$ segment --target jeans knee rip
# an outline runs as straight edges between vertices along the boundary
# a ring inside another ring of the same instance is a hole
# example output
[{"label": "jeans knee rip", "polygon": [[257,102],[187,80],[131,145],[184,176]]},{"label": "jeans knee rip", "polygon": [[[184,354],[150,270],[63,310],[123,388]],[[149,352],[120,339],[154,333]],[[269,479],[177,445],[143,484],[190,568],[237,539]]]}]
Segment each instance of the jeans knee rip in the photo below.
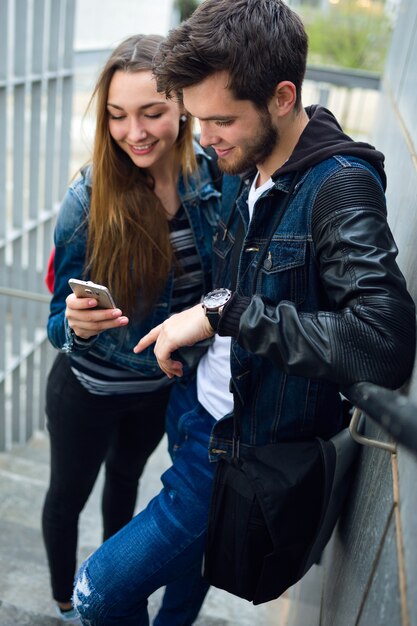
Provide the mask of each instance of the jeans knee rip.
[{"label": "jeans knee rip", "polygon": [[[89,603],[84,601],[92,594],[89,582],[87,578],[85,568],[79,575],[74,588],[73,600],[73,604],[76,610],[81,614],[83,613],[83,609],[88,609]],[[84,624],[89,624],[88,620],[84,619]]]}]

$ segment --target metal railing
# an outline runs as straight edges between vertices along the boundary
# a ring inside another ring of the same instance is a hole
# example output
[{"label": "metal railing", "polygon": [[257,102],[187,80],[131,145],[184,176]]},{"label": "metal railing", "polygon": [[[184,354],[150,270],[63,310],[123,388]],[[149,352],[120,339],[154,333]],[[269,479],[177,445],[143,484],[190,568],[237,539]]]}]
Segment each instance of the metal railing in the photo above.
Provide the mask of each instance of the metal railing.
[{"label": "metal railing", "polygon": [[351,386],[343,391],[344,396],[356,407],[381,427],[394,441],[394,445],[389,442],[382,442],[364,437],[356,428],[359,418],[358,414],[354,415],[351,424],[351,435],[360,443],[385,449],[391,452],[395,452],[397,442],[417,456],[417,406],[406,396],[397,391],[390,390],[371,383],[363,382]]},{"label": "metal railing", "polygon": [[328,108],[334,113],[345,132],[357,140],[371,141],[380,97],[380,75],[359,70],[326,68],[308,65],[303,89],[303,104],[320,104]]},{"label": "metal railing", "polygon": [[46,324],[49,298],[44,282],[45,269],[53,240],[52,233],[58,206],[68,183],[73,70],[73,44],[75,0],[1,0],[0,39],[0,451],[8,449],[14,443],[25,443],[36,429],[44,427],[44,387],[52,352],[46,337]]}]

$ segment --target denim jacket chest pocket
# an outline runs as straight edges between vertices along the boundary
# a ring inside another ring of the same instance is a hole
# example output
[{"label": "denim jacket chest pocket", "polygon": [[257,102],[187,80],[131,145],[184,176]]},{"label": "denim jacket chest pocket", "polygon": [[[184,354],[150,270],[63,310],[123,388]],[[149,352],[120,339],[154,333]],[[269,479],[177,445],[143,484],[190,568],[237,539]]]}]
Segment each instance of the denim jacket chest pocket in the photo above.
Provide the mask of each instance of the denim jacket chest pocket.
[{"label": "denim jacket chest pocket", "polygon": [[[307,237],[301,235],[292,237],[282,235],[273,238],[265,255],[257,277],[257,291],[275,304],[284,299],[291,301],[298,305],[304,302],[306,296],[307,278],[307,268],[308,244]],[[260,255],[256,254],[252,261],[252,266],[256,266]]]},{"label": "denim jacket chest pocket", "polygon": [[225,287],[230,287],[232,267],[231,262],[232,264],[231,256],[235,241],[235,237],[234,228],[229,230],[225,225],[223,221],[220,222],[213,238],[213,284],[214,288]]}]

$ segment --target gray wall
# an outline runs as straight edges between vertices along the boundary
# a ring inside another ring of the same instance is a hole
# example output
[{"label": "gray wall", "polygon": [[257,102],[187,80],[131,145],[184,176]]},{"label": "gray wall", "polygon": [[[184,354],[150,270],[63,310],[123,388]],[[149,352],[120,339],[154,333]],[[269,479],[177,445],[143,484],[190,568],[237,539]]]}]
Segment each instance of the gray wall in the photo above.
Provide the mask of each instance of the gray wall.
[{"label": "gray wall", "polygon": [[[417,232],[417,126],[415,117],[417,108],[417,3],[413,0],[402,0],[385,72],[381,105],[375,139],[376,144],[385,153],[389,186],[387,192],[390,222],[399,248],[399,263],[406,277],[412,297],[417,301],[417,248],[416,244]],[[395,515],[396,544],[391,548],[384,543],[383,548],[386,553],[392,553],[392,558],[387,565],[385,589],[395,593],[402,592],[402,622],[398,620],[386,623],[417,625],[417,526],[416,522],[417,502],[417,460],[399,447],[397,461],[392,459],[393,478],[398,481],[398,497],[393,497]],[[410,386],[409,396],[417,406],[417,369],[415,367]],[[387,473],[375,477],[377,481],[384,479],[385,486],[392,478]],[[391,582],[391,578],[398,572],[398,580]]]},{"label": "gray wall", "polygon": [[[396,455],[373,448],[362,448],[356,475],[345,511],[319,566],[313,567],[303,581],[290,590],[291,606],[288,626],[352,626],[417,626],[417,490],[416,486],[417,460],[399,446]],[[417,125],[415,119],[417,107],[417,4],[414,0],[402,0],[385,70],[373,144],[386,155],[388,213],[389,221],[399,248],[399,263],[407,279],[410,291],[417,301],[417,245]],[[414,371],[409,391],[410,397],[417,406],[417,375]],[[383,439],[384,435],[368,421],[365,434]]]}]

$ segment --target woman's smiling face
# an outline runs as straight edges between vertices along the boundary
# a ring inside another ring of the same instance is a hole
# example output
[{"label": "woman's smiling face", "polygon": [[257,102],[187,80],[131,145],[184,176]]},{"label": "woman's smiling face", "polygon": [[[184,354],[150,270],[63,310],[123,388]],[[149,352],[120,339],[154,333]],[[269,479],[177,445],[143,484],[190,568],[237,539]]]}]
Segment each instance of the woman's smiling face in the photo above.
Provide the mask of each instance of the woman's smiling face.
[{"label": "woman's smiling face", "polygon": [[125,72],[118,69],[113,76],[109,86],[107,104],[109,131],[113,139],[137,166],[145,169],[150,168],[161,160],[170,159],[178,136],[181,112],[179,104],[167,98],[156,91],[156,84],[151,71]]}]

